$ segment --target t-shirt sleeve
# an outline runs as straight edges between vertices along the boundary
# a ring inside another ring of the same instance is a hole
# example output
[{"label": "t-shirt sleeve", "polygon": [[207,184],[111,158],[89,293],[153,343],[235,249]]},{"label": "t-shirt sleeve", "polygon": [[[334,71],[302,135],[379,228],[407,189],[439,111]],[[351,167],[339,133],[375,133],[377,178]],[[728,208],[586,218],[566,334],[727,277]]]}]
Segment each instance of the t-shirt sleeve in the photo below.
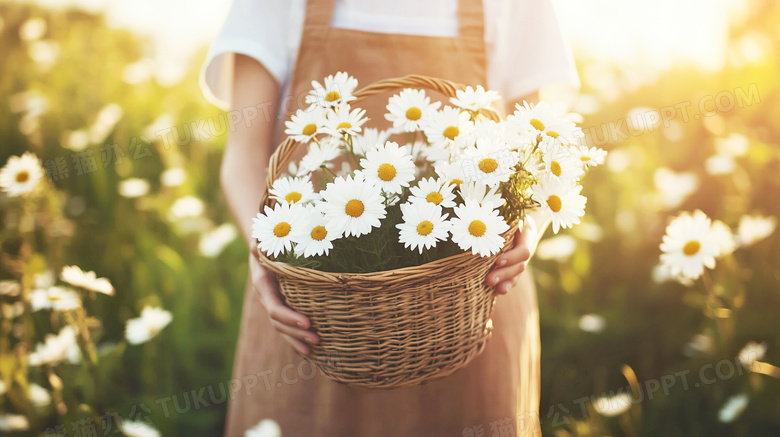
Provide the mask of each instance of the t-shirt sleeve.
[{"label": "t-shirt sleeve", "polygon": [[571,49],[566,38],[565,32],[558,19],[552,0],[513,0],[503,2],[497,25],[493,56],[488,57],[488,70],[495,76],[488,82],[493,82],[501,93],[505,101],[510,102],[549,85],[567,84],[575,88],[580,88],[580,83]]},{"label": "t-shirt sleeve", "polygon": [[290,67],[288,35],[290,2],[286,0],[234,0],[221,30],[209,49],[206,59],[201,68],[199,81],[203,93],[209,101],[222,108],[230,108],[232,93],[233,71],[235,54],[242,54],[257,60],[264,66],[280,85],[284,84],[289,74]]}]

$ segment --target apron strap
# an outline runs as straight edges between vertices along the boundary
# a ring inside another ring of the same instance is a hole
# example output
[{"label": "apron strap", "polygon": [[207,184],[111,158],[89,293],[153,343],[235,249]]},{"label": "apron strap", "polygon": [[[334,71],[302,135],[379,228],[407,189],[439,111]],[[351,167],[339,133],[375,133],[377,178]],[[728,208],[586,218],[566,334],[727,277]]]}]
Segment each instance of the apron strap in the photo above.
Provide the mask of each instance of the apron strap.
[{"label": "apron strap", "polygon": [[335,7],[335,0],[307,0],[305,6],[305,12],[304,29],[311,28],[326,28],[330,27]]},{"label": "apron strap", "polygon": [[484,47],[484,43],[485,33],[484,28],[485,26],[483,0],[458,0],[458,8],[459,36],[475,47]]},{"label": "apron strap", "polygon": [[[467,41],[471,45],[475,45],[480,46],[484,45],[484,13],[482,0],[458,0],[458,15],[459,37]],[[335,0],[307,0],[306,7],[304,29],[325,29],[330,27],[335,7]]]}]

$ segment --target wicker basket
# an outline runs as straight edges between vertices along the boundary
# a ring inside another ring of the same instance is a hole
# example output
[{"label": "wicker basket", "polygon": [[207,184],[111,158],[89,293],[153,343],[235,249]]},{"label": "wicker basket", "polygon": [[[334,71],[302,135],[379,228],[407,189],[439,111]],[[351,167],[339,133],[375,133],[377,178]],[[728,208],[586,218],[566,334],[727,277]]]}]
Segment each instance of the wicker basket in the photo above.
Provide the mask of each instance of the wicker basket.
[{"label": "wicker basket", "polygon": [[[262,265],[277,275],[281,292],[290,307],[308,317],[322,342],[312,346],[308,360],[325,375],[336,381],[360,388],[391,388],[415,385],[446,376],[465,366],[483,350],[492,332],[491,316],[496,295],[493,289],[485,285],[485,277],[498,255],[483,258],[466,252],[419,266],[364,274],[329,273],[273,261],[261,253],[260,260]],[[450,97],[463,86],[445,80],[422,76],[411,75],[402,78],[379,81],[354,93],[358,100],[375,94],[407,88],[426,88]],[[297,143],[288,138],[277,149],[270,160],[266,191],[261,207],[273,204],[267,194],[274,180],[281,176]],[[508,239],[504,247],[511,247],[517,223],[503,235]],[[487,115],[497,120],[498,113]]]}]

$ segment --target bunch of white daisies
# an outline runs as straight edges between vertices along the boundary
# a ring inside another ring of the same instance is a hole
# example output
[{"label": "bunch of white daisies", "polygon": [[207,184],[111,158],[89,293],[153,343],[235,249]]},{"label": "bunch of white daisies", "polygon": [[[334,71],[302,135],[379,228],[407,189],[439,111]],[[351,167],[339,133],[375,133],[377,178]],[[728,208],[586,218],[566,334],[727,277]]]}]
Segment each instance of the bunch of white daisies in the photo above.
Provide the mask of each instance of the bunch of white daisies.
[{"label": "bunch of white daisies", "polygon": [[[405,250],[423,252],[450,240],[462,250],[485,256],[497,253],[504,243],[503,233],[509,229],[508,219],[519,217],[519,211],[510,211],[508,205],[537,205],[550,214],[555,232],[580,222],[586,201],[578,181],[588,167],[603,163],[605,151],[580,145],[581,131],[575,124],[548,104],[520,105],[505,121],[495,122],[485,116],[500,98],[495,91],[469,87],[450,100],[451,107],[432,101],[423,90],[405,89],[388,100],[386,117],[394,126],[385,131],[362,127],[367,120],[364,110],[350,107],[358,81],[342,72],[324,79],[324,85],[315,81],[306,101],[311,106],[296,113],[286,124],[285,133],[300,143],[308,144],[308,152],[299,163],[290,164],[290,174],[275,180],[269,194],[277,203],[257,214],[252,229],[260,250],[273,256],[291,252],[300,257],[325,256],[342,238],[359,237],[370,233],[392,217],[400,217],[399,223],[387,223],[397,230],[397,240]],[[324,188],[315,191],[315,182],[325,180]],[[389,214],[391,208],[397,208],[401,213]]]}]

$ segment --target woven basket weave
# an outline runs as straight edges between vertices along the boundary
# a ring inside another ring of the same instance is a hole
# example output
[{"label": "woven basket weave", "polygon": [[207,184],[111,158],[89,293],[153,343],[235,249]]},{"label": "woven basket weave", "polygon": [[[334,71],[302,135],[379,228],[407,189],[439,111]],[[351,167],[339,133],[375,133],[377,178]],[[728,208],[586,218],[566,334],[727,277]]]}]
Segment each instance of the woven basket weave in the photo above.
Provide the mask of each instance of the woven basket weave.
[{"label": "woven basket weave", "polygon": [[[485,285],[485,277],[499,254],[484,258],[465,253],[417,266],[365,274],[333,273],[293,266],[272,260],[260,253],[260,264],[276,274],[286,303],[294,310],[307,316],[321,340],[320,344],[311,346],[311,354],[306,358],[325,375],[336,381],[363,388],[391,388],[415,385],[446,376],[465,366],[483,350],[492,332],[491,316],[496,295],[493,289]],[[448,81],[424,76],[410,75],[402,78],[379,81],[356,92],[358,100],[375,94],[407,88],[426,88],[453,98],[455,91],[466,87]],[[288,139],[281,143],[270,159],[266,191],[261,206],[273,205],[268,193],[274,180],[282,175],[297,143]],[[518,224],[514,224],[504,235],[507,240],[504,247],[510,247]],[[498,120],[498,113],[488,113],[488,117]]]}]

